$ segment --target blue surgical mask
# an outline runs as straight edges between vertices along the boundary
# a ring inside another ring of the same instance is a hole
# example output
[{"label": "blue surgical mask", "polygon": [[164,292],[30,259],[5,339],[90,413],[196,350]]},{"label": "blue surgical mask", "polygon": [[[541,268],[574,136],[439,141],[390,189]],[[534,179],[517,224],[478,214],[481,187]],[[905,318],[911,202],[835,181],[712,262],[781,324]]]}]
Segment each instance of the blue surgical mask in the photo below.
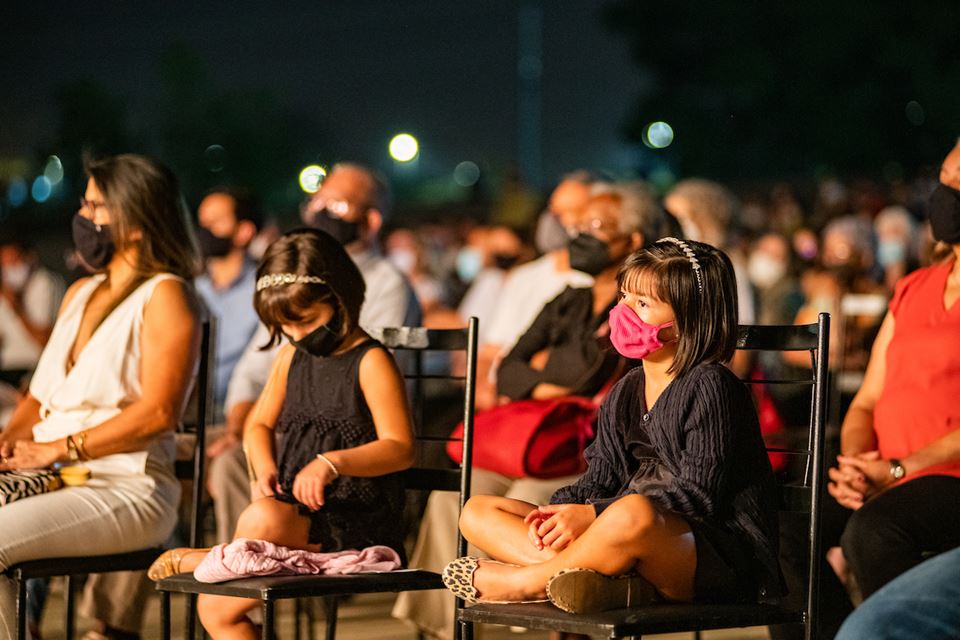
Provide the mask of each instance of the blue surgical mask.
[{"label": "blue surgical mask", "polygon": [[472,247],[467,246],[462,248],[457,254],[456,263],[456,271],[458,276],[461,281],[467,283],[473,281],[482,269],[483,263],[483,256],[480,251]]},{"label": "blue surgical mask", "polygon": [[903,262],[906,256],[906,249],[903,243],[897,240],[881,240],[878,244],[877,259],[880,265],[885,268],[895,264]]}]

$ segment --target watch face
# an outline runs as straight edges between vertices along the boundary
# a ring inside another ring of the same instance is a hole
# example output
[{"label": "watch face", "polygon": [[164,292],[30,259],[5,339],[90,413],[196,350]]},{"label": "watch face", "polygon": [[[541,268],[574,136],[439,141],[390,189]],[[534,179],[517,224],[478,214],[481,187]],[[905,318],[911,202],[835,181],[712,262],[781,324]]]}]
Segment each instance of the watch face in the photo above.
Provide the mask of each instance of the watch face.
[{"label": "watch face", "polygon": [[903,466],[899,464],[897,464],[891,468],[891,473],[893,477],[897,480],[902,479],[905,474],[905,470]]}]

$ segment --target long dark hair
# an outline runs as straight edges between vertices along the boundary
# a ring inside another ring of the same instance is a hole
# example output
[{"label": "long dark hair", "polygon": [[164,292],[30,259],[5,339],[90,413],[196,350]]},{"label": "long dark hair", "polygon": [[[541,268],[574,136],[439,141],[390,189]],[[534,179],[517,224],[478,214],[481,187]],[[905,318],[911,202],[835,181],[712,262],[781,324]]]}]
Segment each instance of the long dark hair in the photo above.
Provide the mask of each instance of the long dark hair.
[{"label": "long dark hair", "polygon": [[670,305],[675,315],[675,327],[679,336],[676,356],[668,372],[679,377],[701,363],[727,363],[733,358],[738,333],[737,298],[736,282],[732,263],[726,254],[713,246],[689,240],[683,243],[693,251],[699,268],[702,284],[697,278],[693,263],[678,243],[667,240],[660,240],[630,255],[618,272],[618,283],[621,290],[652,297]]},{"label": "long dark hair", "polygon": [[[314,303],[321,302],[331,304],[342,316],[341,336],[346,337],[358,326],[361,307],[365,296],[365,283],[359,270],[342,245],[330,235],[317,229],[299,229],[284,234],[269,246],[257,270],[257,290],[254,296],[254,306],[261,320],[270,332],[270,340],[262,349],[270,348],[282,339],[281,325],[303,321],[306,312]],[[267,286],[260,283],[270,281],[271,276],[279,276],[283,274],[320,278],[323,282],[303,282],[297,281]]]},{"label": "long dark hair", "polygon": [[[97,159],[84,158],[84,168],[87,176],[93,180],[102,195],[111,215],[110,230],[115,245],[120,252],[136,242],[139,250],[133,278],[105,310],[97,326],[118,306],[145,281],[160,273],[169,273],[179,276],[189,283],[200,271],[201,263],[192,223],[175,175],[169,168],[148,157],[132,154],[124,154]],[[139,240],[129,240],[131,230],[140,230]]]},{"label": "long dark hair", "polygon": [[[93,179],[110,210],[112,235],[117,249],[121,251],[134,242],[139,245],[139,255],[135,267],[135,279],[141,282],[159,273],[171,273],[190,281],[200,271],[200,260],[192,223],[176,178],[171,170],[155,160],[141,155],[124,154],[97,159],[85,159],[84,166],[87,176]],[[140,230],[141,239],[134,241],[128,239],[131,230]]]}]

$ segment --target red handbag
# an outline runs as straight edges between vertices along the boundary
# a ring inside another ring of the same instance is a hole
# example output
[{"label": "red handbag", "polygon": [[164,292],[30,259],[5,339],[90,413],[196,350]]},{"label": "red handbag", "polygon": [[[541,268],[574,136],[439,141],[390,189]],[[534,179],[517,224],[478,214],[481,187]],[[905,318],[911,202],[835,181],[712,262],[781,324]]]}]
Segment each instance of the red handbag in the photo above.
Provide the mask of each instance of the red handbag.
[{"label": "red handbag", "polygon": [[[515,478],[528,477],[546,479],[581,473],[587,468],[582,452],[593,435],[593,426],[598,407],[591,399],[577,396],[565,396],[547,400],[521,400],[477,413],[474,420],[473,459],[474,466]],[[459,464],[462,458],[463,423],[454,430],[447,445],[448,456]]]}]

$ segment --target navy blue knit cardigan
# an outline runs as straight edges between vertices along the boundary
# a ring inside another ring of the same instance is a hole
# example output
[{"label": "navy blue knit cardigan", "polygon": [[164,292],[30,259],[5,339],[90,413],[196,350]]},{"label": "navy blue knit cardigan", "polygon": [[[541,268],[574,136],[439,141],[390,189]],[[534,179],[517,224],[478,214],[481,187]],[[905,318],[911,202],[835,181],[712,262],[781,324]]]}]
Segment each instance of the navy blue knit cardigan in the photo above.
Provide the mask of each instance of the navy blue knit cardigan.
[{"label": "navy blue knit cardigan", "polygon": [[[584,452],[589,468],[577,482],[557,491],[550,501],[555,504],[572,503],[593,504],[598,512],[624,495],[640,492],[661,508],[734,534],[752,560],[761,600],[774,600],[780,593],[780,575],[777,557],[778,536],[776,491],[772,471],[765,450],[753,401],[747,387],[727,368],[718,364],[701,364],[671,382],[649,412],[645,411],[643,367],[633,369],[611,389],[601,408],[596,439]],[[643,429],[645,438],[663,466],[662,480],[644,480],[637,475],[648,475],[649,465],[629,454],[628,443],[635,440],[637,428]]]}]

